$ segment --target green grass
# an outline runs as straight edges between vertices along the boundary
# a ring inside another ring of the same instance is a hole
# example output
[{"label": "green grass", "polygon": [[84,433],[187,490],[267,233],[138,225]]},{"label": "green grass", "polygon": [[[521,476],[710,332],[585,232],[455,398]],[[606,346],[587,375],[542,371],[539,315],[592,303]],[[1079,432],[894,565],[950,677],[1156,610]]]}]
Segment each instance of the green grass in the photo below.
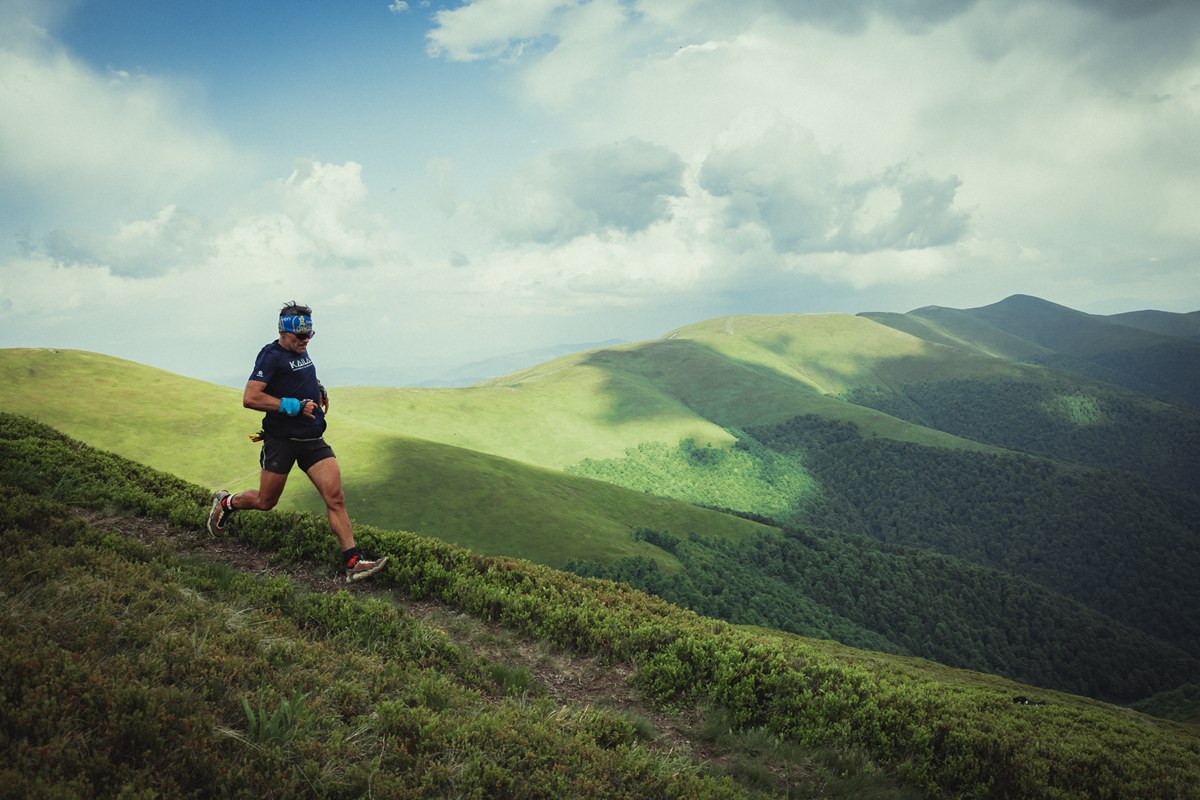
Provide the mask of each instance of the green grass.
[{"label": "green grass", "polygon": [[[572,558],[607,560],[640,553],[671,567],[672,558],[630,536],[637,527],[653,526],[683,535],[695,530],[716,537],[744,536],[763,528],[757,523],[472,450],[399,435],[353,411],[353,390],[334,391],[328,439],[338,453],[351,515],[358,522],[424,532],[490,554],[505,554],[559,566]],[[258,448],[246,436],[259,428],[261,414],[242,409],[238,392],[109,357],[75,351],[0,350],[0,372],[14,377],[0,385],[0,403],[10,411],[43,421],[72,436],[199,484],[237,491],[258,486]],[[415,395],[437,401],[445,425],[459,423],[504,431],[515,440],[518,423],[502,424],[504,408],[488,410],[488,396],[425,389]],[[318,511],[321,500],[298,470],[292,475],[280,508]],[[385,392],[375,406],[384,418],[405,406]],[[695,418],[678,430],[728,433]],[[554,439],[528,426],[522,436],[531,446]],[[574,430],[563,408],[562,430]],[[533,402],[528,397],[506,410]]]},{"label": "green grass", "polygon": [[[488,555],[512,555],[559,567],[574,558],[588,558],[604,562],[634,555],[650,557],[672,570],[676,566],[672,556],[630,535],[638,528],[652,526],[685,536],[693,531],[709,531],[712,536],[742,538],[770,529],[758,523],[641,492],[477,452],[416,439],[380,437],[347,449],[345,483],[348,503],[354,518],[371,524],[433,535]],[[300,501],[313,511],[319,510],[315,492],[304,486]],[[352,466],[358,463],[373,464],[371,471]]]},{"label": "green grass", "polygon": [[116,358],[82,351],[43,349],[0,349],[0,404],[5,410],[38,420],[96,446],[134,458],[158,469],[171,472],[201,484],[216,486],[258,473],[254,459],[239,463],[232,454],[251,451],[246,434],[259,430],[261,415],[242,408],[240,392]]},{"label": "green grass", "polygon": [[[58,501],[44,499],[65,473],[81,480],[63,499],[200,527],[205,510],[204,490],[94,449],[7,414],[0,437],[0,530],[3,534],[0,629],[8,646],[0,650],[1,784],[25,795],[167,794],[437,797],[737,797],[753,790],[704,776],[684,759],[646,749],[628,716],[557,707],[522,694],[522,676],[480,663],[379,597],[306,593],[284,579],[264,580],[182,562],[171,553],[77,523]],[[1187,727],[1071,695],[1045,691],[986,675],[698,617],[619,584],[582,579],[532,563],[478,556],[441,542],[403,532],[363,528],[363,544],[393,559],[371,588],[446,606],[563,650],[633,664],[635,685],[653,702],[682,712],[700,705],[721,710],[712,734],[752,759],[728,764],[745,783],[769,779],[772,765],[801,780],[805,770],[826,769],[880,797],[909,795],[973,798],[1200,798],[1200,739]],[[283,562],[326,561],[334,544],[327,527],[304,516],[275,513],[247,517],[233,534]],[[1014,704],[1015,696],[1033,697],[1044,705]]]},{"label": "green grass", "polygon": [[973,377],[980,373],[992,374],[1007,367],[993,360],[935,344],[864,317],[841,314],[789,315],[737,316],[695,324],[680,329],[672,334],[675,338],[696,341],[737,362],[767,366],[823,394],[838,394],[857,386],[887,383],[892,379],[893,365],[902,365],[909,380],[944,379],[948,377]]},{"label": "green grass", "polygon": [[0,632],[0,794],[6,797],[219,797],[422,798],[449,797],[527,798],[598,797],[753,798],[755,794],[722,777],[710,777],[686,757],[646,747],[625,715],[553,702],[531,693],[527,675],[475,656],[438,630],[419,623],[387,598],[306,592],[286,578],[267,579],[218,568],[73,522],[64,507],[1,487]]},{"label": "green grass", "polygon": [[[620,461],[641,448],[673,449],[689,439],[701,448],[731,448],[738,428],[781,423],[803,413],[855,424],[868,435],[945,448],[995,452],[998,448],[937,431],[833,395],[855,390],[886,391],[903,383],[985,377],[1042,381],[1044,370],[932,343],[865,318],[838,314],[727,317],[687,326],[663,339],[575,354],[467,389],[350,388],[333,391],[328,439],[339,455],[352,516],[362,522],[427,532],[487,553],[505,553],[560,566],[573,559],[605,561],[641,553],[669,564],[670,558],[630,539],[629,530],[642,527],[719,537],[747,535],[750,524],[562,475],[591,463]],[[0,404],[87,441],[203,485],[237,491],[257,485],[257,449],[245,436],[258,428],[261,415],[242,409],[238,392],[104,356],[75,351],[0,350],[0,371],[11,378],[0,386]],[[317,510],[318,498],[297,472],[282,501],[283,509]],[[641,485],[640,489],[694,501],[695,496]]]},{"label": "green grass", "polygon": [[1047,354],[1050,350],[1013,334],[998,329],[971,316],[969,312],[949,308],[931,307],[910,312],[906,314],[869,312],[860,316],[931,342],[946,345],[992,357],[1021,360]]},{"label": "green grass", "polygon": [[[586,457],[613,457],[642,441],[676,442],[685,438],[728,443],[733,437],[645,380],[615,374],[594,363],[592,354],[569,356],[511,376],[465,389],[353,388],[336,390],[337,412],[381,431],[419,437],[559,470]],[[627,352],[628,347],[597,352]]]}]

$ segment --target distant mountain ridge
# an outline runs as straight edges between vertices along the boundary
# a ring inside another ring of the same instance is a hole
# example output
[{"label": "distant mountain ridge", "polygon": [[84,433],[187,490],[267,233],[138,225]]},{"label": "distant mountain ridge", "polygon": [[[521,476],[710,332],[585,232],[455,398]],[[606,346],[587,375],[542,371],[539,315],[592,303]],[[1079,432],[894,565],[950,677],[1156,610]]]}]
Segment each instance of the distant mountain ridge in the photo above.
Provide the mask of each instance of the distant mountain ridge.
[{"label": "distant mountain ridge", "polygon": [[1155,396],[1165,401],[1200,409],[1200,312],[1181,314],[1158,311],[1130,312],[1110,317],[1088,314],[1028,295],[1013,295],[995,304],[971,309],[956,309],[928,306],[901,315],[866,312],[863,316],[933,342],[1032,364],[1039,364]]}]

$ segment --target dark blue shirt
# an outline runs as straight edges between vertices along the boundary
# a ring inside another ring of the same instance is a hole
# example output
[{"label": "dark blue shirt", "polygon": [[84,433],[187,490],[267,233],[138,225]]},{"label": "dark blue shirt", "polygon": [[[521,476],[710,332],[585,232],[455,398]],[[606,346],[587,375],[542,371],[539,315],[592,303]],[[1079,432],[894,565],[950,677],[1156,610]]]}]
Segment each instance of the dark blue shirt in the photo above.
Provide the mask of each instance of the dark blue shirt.
[{"label": "dark blue shirt", "polygon": [[315,367],[309,355],[294,353],[282,347],[276,340],[261,348],[249,380],[266,383],[265,393],[276,398],[292,397],[301,400],[311,400],[317,403],[314,420],[302,415],[290,417],[278,411],[266,412],[263,421],[263,429],[268,435],[279,438],[314,439],[322,436],[326,427],[323,410],[320,406],[321,394]]}]

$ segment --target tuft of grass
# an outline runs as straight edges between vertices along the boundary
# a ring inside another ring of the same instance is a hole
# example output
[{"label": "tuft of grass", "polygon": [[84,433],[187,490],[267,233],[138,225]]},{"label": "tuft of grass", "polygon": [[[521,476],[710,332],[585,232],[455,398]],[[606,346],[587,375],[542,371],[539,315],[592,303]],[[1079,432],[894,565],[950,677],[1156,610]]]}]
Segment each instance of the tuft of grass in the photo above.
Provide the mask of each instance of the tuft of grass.
[{"label": "tuft of grass", "polygon": [[247,697],[241,698],[241,704],[246,716],[246,738],[251,742],[262,745],[285,745],[295,737],[298,726],[307,714],[305,702],[309,696],[307,692],[294,691],[291,697],[281,697],[271,712],[269,694],[265,687],[259,689],[257,705],[252,705]]},{"label": "tuft of grass", "polygon": [[511,696],[521,696],[539,693],[533,676],[530,670],[523,666],[513,666],[501,663],[494,663],[489,668],[489,673],[492,679],[503,694]]}]

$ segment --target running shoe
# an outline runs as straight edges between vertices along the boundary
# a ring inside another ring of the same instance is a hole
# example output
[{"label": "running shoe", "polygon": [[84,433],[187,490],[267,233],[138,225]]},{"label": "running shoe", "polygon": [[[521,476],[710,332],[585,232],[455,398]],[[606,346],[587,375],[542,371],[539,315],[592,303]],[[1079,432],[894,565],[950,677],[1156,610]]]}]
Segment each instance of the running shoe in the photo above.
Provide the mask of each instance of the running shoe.
[{"label": "running shoe", "polygon": [[358,558],[351,564],[343,567],[344,574],[348,583],[359,581],[364,579],[374,574],[385,567],[388,561],[388,557],[384,557],[374,561]]},{"label": "running shoe", "polygon": [[211,535],[218,537],[224,533],[225,526],[232,512],[226,510],[222,502],[226,498],[232,494],[225,490],[220,490],[214,493],[211,508],[207,518],[207,528]]}]

